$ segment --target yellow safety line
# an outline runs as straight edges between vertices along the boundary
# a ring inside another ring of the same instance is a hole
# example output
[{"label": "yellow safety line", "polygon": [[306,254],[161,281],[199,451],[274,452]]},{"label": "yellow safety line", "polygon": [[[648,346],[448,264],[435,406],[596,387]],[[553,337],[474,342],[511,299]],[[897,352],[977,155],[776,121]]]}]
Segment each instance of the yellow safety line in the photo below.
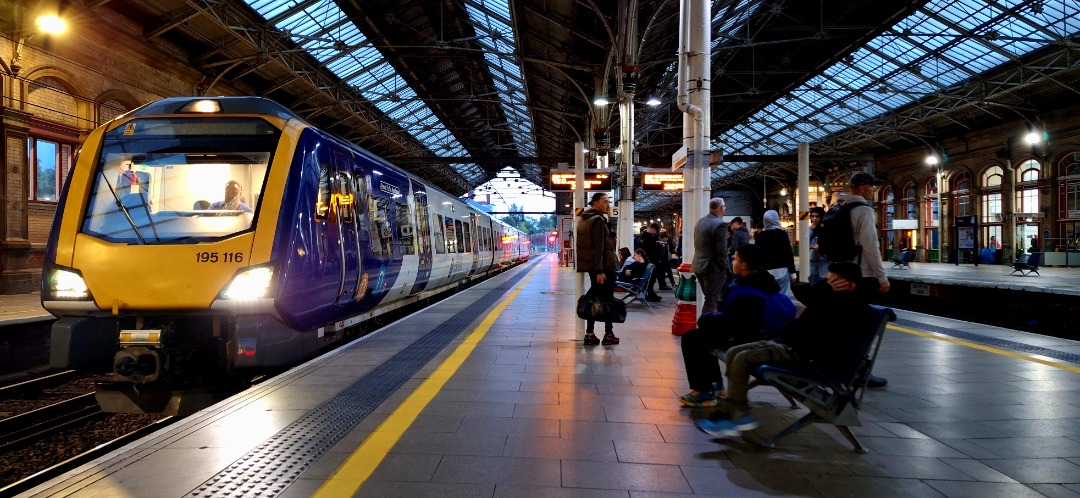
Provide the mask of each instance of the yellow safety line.
[{"label": "yellow safety line", "polygon": [[335,472],[312,496],[318,498],[334,498],[344,496],[353,496],[374,471],[403,434],[468,357],[504,310],[515,298],[532,277],[540,266],[538,264],[515,289],[488,314],[476,329],[468,335],[465,339],[413,393],[371,433]]},{"label": "yellow safety line", "polygon": [[1043,359],[1038,357],[1006,350],[954,338],[945,335],[917,330],[890,324],[888,328],[907,333],[928,338],[935,339],[992,353],[1042,364],[1076,373],[1080,373],[1080,367],[1060,362]]}]

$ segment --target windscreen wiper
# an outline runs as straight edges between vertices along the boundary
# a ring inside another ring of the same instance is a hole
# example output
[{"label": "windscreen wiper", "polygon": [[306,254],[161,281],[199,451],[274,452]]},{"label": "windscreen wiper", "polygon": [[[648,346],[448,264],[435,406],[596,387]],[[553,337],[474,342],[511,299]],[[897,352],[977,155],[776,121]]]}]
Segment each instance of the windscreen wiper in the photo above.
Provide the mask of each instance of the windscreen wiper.
[{"label": "windscreen wiper", "polygon": [[138,229],[137,225],[131,216],[127,208],[120,199],[119,196],[107,178],[103,170],[99,173],[106,184],[116,203],[117,207],[119,207],[137,237],[142,245],[146,244],[145,240]]}]

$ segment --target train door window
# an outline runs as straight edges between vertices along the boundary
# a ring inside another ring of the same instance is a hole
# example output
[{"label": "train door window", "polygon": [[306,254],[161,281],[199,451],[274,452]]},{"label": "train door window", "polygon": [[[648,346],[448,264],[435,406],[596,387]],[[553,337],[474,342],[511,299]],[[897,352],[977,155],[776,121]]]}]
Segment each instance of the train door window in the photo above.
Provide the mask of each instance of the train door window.
[{"label": "train door window", "polygon": [[458,252],[457,247],[458,249],[457,239],[455,230],[454,221],[450,216],[446,216],[444,225],[446,234],[446,247],[448,253],[454,253]]},{"label": "train door window", "polygon": [[399,202],[395,202],[395,216],[397,228],[399,232],[398,245],[400,254],[405,255],[411,255],[416,254],[415,243],[415,228],[412,222],[407,203]]},{"label": "train door window", "polygon": [[331,204],[331,195],[330,166],[326,164],[320,164],[319,173],[319,186],[318,197],[316,201],[315,216],[315,220],[327,220]]},{"label": "train door window", "polygon": [[385,198],[373,195],[368,195],[368,211],[370,222],[370,232],[369,236],[372,253],[377,256],[387,256],[391,255],[393,239],[390,221],[389,200]]},{"label": "train door window", "polygon": [[462,221],[458,220],[454,220],[455,230],[456,234],[457,252],[462,253],[467,252],[466,245],[466,240],[464,234]]},{"label": "train door window", "polygon": [[416,208],[416,220],[418,241],[422,248],[426,248],[431,247],[429,216],[429,208],[426,194],[420,193],[415,193],[414,197]]},{"label": "train door window", "polygon": [[351,174],[340,170],[337,175],[337,181],[334,186],[337,209],[341,220],[345,223],[352,224],[354,220],[355,202],[355,195],[352,188]]},{"label": "train door window", "polygon": [[470,224],[466,223],[461,224],[463,228],[464,242],[464,252],[472,252],[473,244],[473,240],[471,234],[471,229]]},{"label": "train door window", "polygon": [[435,226],[434,224],[433,244],[436,254],[444,254],[446,251],[446,244],[443,223],[443,216],[439,214],[434,215]]}]

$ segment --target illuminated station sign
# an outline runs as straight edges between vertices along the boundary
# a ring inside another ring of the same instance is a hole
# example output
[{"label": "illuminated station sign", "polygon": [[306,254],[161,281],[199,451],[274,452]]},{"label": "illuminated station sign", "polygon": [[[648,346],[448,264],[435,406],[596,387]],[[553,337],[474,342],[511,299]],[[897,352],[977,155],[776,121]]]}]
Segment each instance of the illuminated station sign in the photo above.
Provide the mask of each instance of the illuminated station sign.
[{"label": "illuminated station sign", "polygon": [[643,190],[658,191],[682,191],[684,188],[684,178],[683,173],[659,172],[646,172],[642,174],[642,180],[641,184]]},{"label": "illuminated station sign", "polygon": [[[612,176],[608,173],[584,172],[584,185],[586,191],[606,191],[612,189]],[[574,190],[576,179],[575,173],[571,172],[551,172],[551,190],[556,191],[570,191]]]}]

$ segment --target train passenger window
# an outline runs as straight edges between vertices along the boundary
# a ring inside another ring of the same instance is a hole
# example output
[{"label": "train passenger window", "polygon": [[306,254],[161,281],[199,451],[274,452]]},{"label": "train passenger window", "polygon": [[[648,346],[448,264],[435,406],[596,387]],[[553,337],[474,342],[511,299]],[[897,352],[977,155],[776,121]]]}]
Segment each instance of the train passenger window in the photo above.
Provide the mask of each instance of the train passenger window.
[{"label": "train passenger window", "polygon": [[416,253],[415,244],[415,230],[409,211],[407,203],[395,202],[395,217],[397,228],[399,232],[398,243],[399,252],[403,255],[412,255]]},{"label": "train passenger window", "polygon": [[443,254],[446,252],[446,246],[443,223],[443,216],[439,214],[435,214],[434,236],[433,245],[436,253]]},{"label": "train passenger window", "polygon": [[469,223],[462,223],[463,230],[464,244],[463,243],[464,251],[462,252],[472,252],[473,244],[473,240],[471,236],[471,229]]},{"label": "train passenger window", "polygon": [[369,233],[369,237],[372,253],[377,256],[391,256],[393,237],[390,221],[389,203],[388,199],[372,195],[368,195],[368,211],[370,222]]},{"label": "train passenger window", "polygon": [[[446,244],[447,252],[452,254],[458,252],[458,248],[459,246],[457,242],[458,236],[456,236],[454,221],[449,215],[445,219]],[[458,222],[459,227],[458,231],[460,231],[460,222]]]},{"label": "train passenger window", "polygon": [[464,234],[462,221],[458,220],[454,220],[456,234],[457,248],[457,252],[463,253],[467,252],[466,244],[466,240]]},{"label": "train passenger window", "polygon": [[492,249],[491,244],[491,229],[484,226],[483,231],[485,239],[485,243],[484,250],[489,251]]}]

